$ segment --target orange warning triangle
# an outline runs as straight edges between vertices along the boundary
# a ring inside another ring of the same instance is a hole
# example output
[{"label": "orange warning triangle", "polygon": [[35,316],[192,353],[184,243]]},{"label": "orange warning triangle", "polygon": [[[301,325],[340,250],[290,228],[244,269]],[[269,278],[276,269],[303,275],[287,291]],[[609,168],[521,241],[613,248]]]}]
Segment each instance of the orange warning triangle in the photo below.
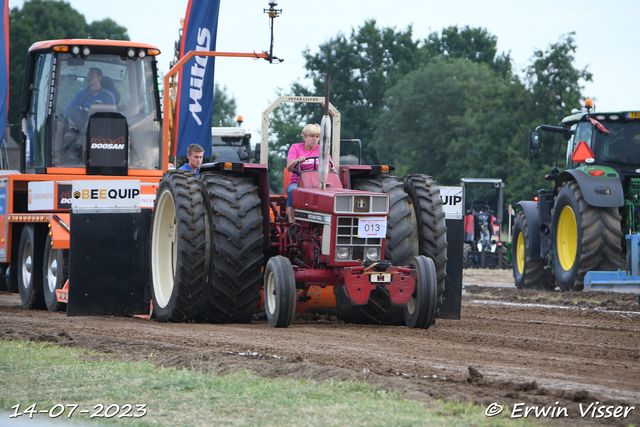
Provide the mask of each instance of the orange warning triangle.
[{"label": "orange warning triangle", "polygon": [[585,141],[580,141],[572,154],[572,161],[575,163],[585,163],[587,158],[595,158],[595,156],[590,148]]}]

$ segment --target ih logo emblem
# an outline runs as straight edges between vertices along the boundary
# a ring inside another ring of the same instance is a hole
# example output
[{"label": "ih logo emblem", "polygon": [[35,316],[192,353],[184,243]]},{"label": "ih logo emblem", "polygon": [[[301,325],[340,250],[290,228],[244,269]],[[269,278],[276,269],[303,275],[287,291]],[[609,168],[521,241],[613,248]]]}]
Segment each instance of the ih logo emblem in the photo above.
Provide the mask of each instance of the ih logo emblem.
[{"label": "ih logo emblem", "polygon": [[354,201],[355,201],[355,212],[369,212],[368,205],[368,198],[366,197],[356,197]]}]

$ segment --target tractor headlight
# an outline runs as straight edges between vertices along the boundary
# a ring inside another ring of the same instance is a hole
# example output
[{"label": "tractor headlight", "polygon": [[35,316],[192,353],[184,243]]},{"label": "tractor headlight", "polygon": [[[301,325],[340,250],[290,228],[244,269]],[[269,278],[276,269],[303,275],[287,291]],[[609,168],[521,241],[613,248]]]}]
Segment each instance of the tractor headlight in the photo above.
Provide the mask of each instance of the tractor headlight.
[{"label": "tractor headlight", "polygon": [[350,251],[348,247],[337,247],[336,250],[336,258],[340,260],[346,260],[350,259]]},{"label": "tractor headlight", "polygon": [[373,247],[369,247],[365,249],[365,256],[366,260],[375,261],[379,260],[380,259],[380,255],[379,248]]}]

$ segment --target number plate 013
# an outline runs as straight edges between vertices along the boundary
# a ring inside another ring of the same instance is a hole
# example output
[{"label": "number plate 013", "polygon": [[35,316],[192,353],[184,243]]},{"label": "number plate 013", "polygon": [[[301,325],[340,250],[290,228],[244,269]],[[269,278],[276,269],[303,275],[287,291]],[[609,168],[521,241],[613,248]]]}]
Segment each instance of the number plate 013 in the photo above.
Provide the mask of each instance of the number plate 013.
[{"label": "number plate 013", "polygon": [[386,232],[387,226],[386,217],[359,217],[358,228],[358,237],[363,238],[383,238],[386,236]]}]

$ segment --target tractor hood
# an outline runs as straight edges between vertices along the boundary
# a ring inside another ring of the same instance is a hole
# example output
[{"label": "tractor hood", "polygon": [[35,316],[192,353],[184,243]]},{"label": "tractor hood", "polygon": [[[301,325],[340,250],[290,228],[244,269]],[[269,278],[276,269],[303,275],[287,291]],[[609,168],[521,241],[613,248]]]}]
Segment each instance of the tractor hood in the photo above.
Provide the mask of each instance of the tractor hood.
[{"label": "tractor hood", "polygon": [[294,208],[332,214],[342,214],[387,216],[389,209],[389,195],[381,193],[344,189],[335,173],[329,173],[326,190],[320,190],[318,175],[316,171],[303,173],[299,182],[299,188],[292,192],[292,201]]},{"label": "tractor hood", "polygon": [[388,195],[361,191],[342,189],[328,188],[325,190],[305,188],[300,188],[292,192],[292,201],[294,208],[332,214],[377,215],[375,216],[387,215],[389,208],[389,199]]}]

